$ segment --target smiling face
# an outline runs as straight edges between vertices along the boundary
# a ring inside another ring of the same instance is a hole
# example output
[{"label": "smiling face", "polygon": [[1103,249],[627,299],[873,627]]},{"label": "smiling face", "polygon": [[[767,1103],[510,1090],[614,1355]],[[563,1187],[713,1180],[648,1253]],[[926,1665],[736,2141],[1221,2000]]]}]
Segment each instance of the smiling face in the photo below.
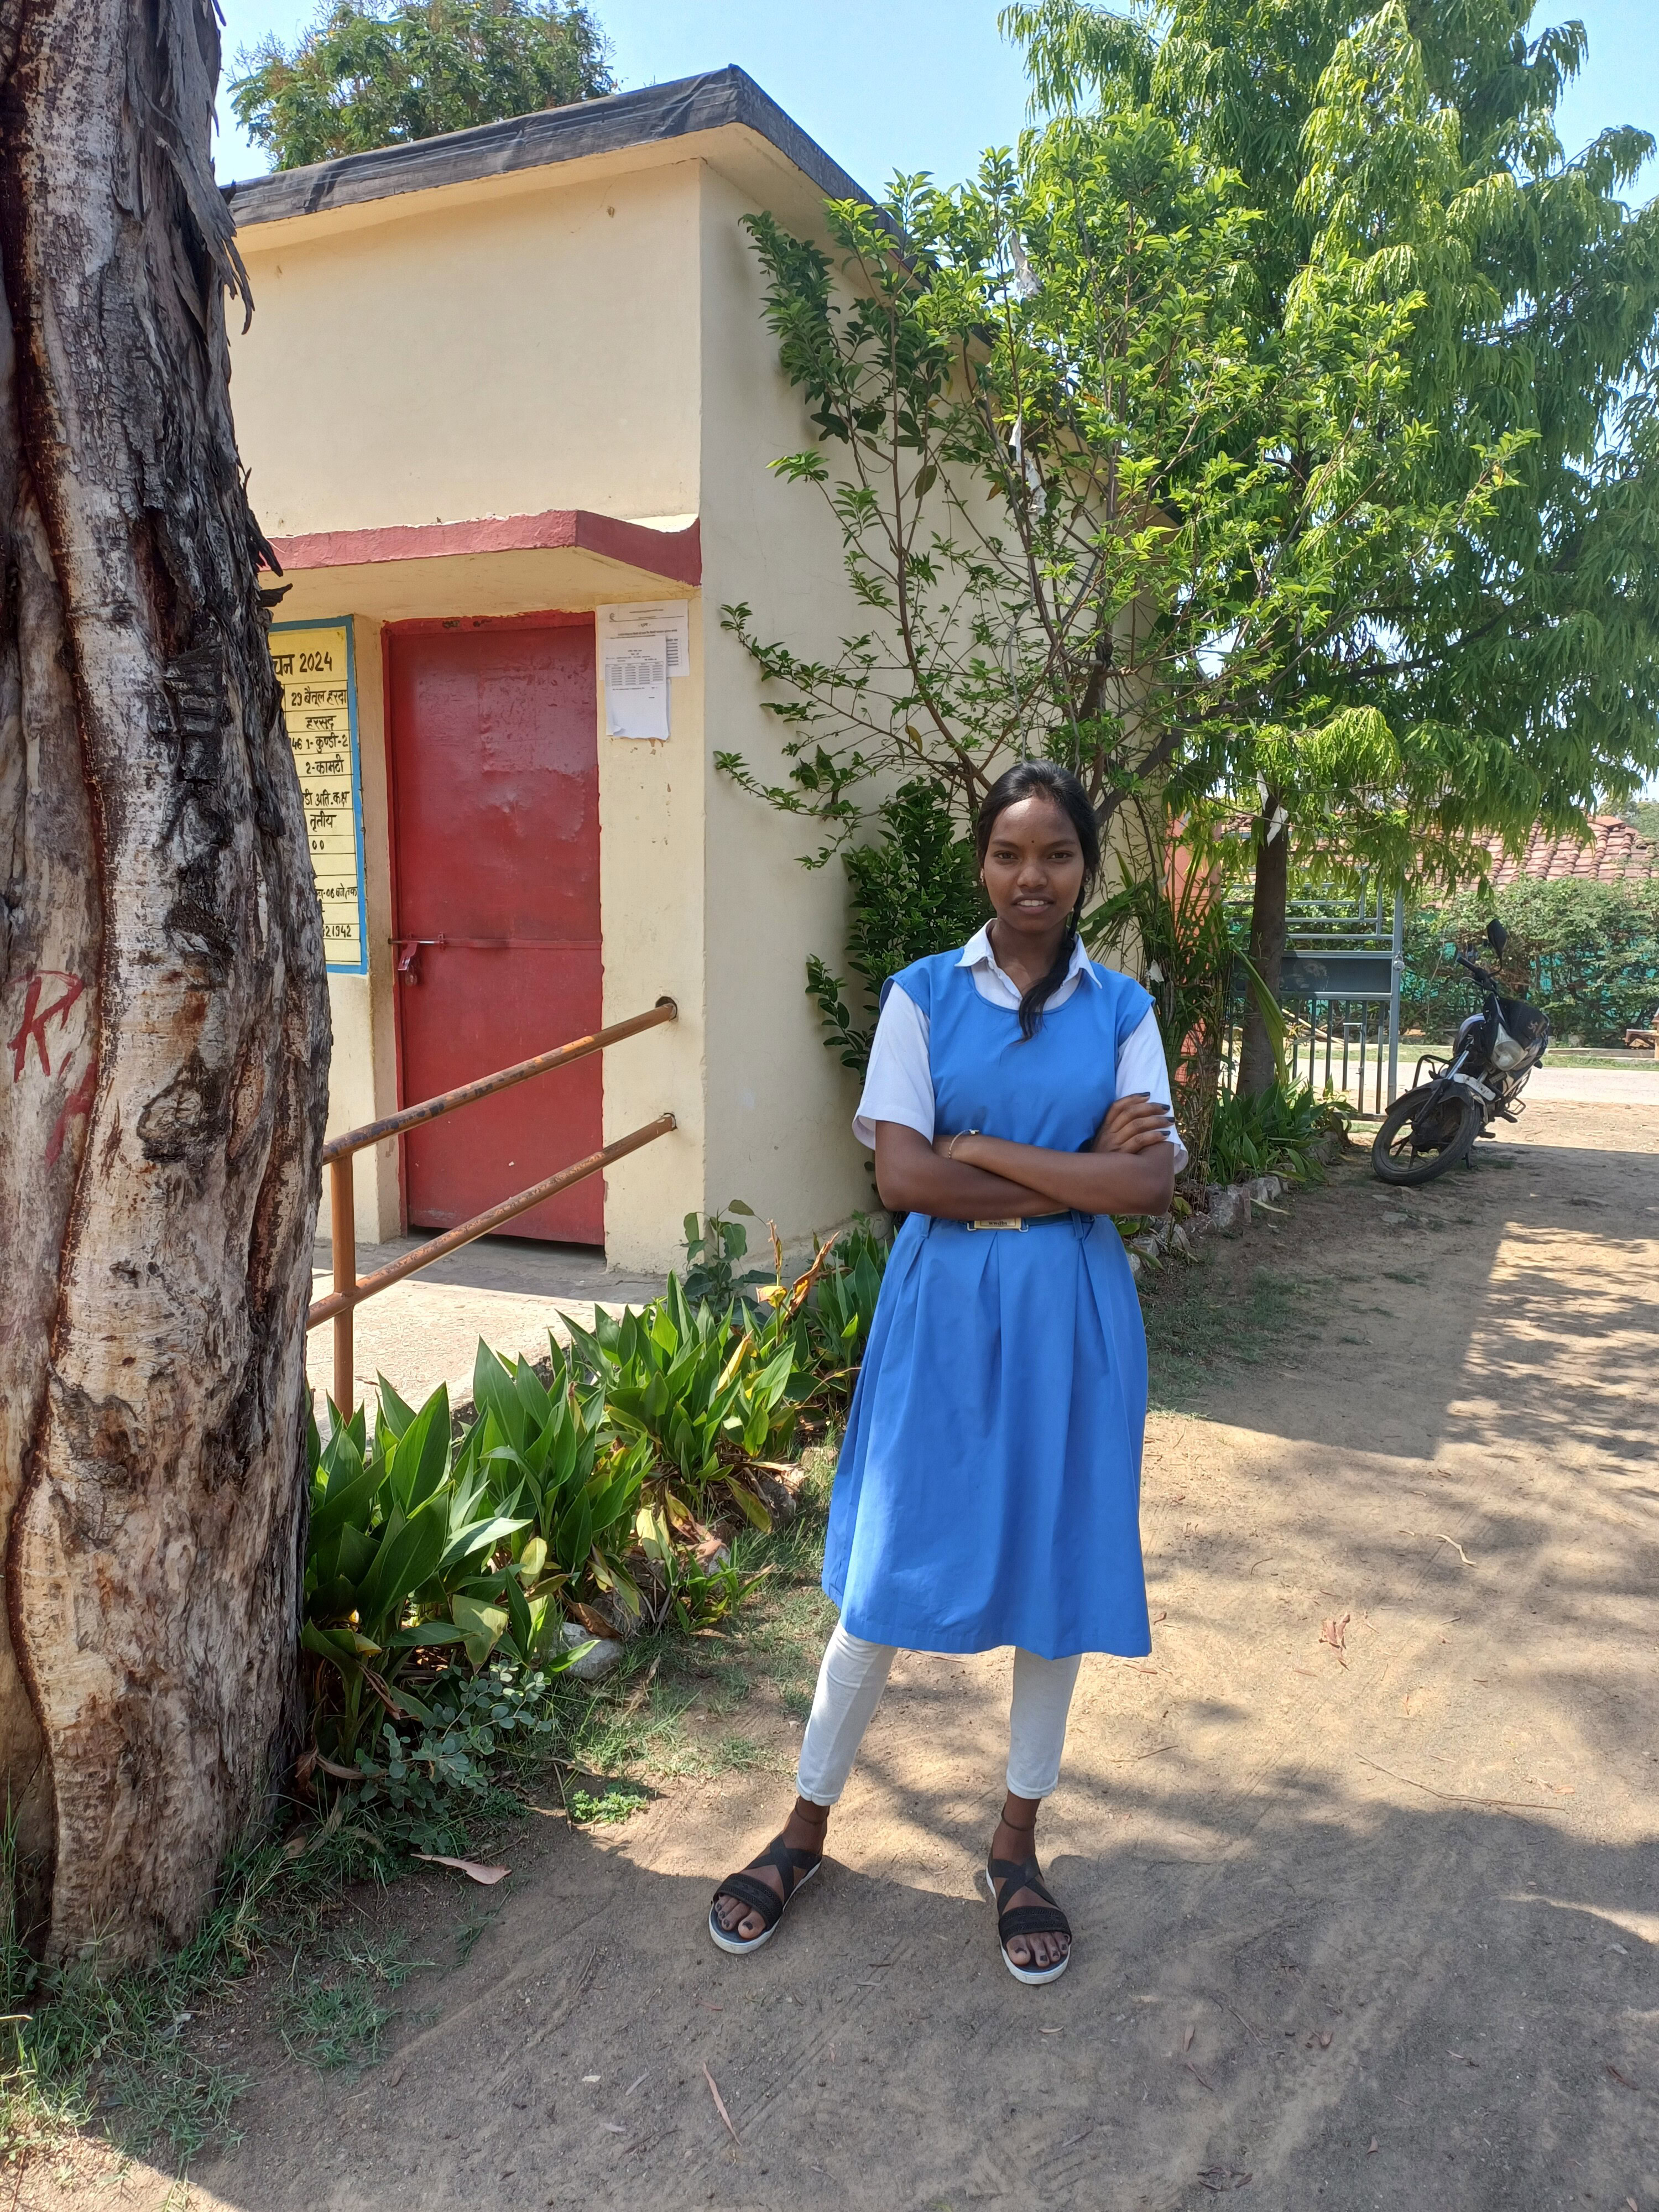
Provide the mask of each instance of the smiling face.
[{"label": "smiling face", "polygon": [[1013,939],[1035,943],[1056,939],[1076,903],[1084,883],[1085,861],[1077,832],[1064,810],[1045,795],[1033,794],[1004,809],[994,825],[981,869],[982,880],[1001,927]]}]

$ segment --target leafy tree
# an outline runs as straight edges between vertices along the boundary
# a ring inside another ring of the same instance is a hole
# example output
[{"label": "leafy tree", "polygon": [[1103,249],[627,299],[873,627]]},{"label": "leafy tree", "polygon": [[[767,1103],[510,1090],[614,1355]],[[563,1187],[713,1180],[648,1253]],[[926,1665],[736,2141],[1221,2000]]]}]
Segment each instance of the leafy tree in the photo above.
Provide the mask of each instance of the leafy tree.
[{"label": "leafy tree", "polygon": [[[1274,363],[1313,282],[1346,264],[1366,301],[1413,301],[1399,403],[1421,430],[1415,495],[1431,509],[1463,514],[1431,556],[1407,544],[1343,612],[1267,675],[1250,713],[1200,734],[1193,780],[1258,808],[1252,955],[1275,988],[1284,945],[1290,845],[1345,848],[1395,872],[1469,873],[1480,864],[1474,832],[1571,827],[1602,797],[1624,798],[1659,763],[1659,207],[1631,213],[1620,200],[1653,147],[1643,132],[1611,129],[1569,161],[1554,129],[1554,106],[1585,51],[1582,25],[1524,35],[1533,0],[1136,0],[1121,15],[1066,0],[1007,8],[1003,23],[1025,42],[1039,100],[1066,114],[1156,113],[1190,147],[1200,177],[1229,177],[1257,215],[1251,357]],[[1241,1079],[1253,1091],[1272,1079],[1269,1040],[1253,1009]],[[1311,483],[1317,460],[1293,439],[1282,457],[1290,477]],[[1316,501],[1284,510],[1288,532],[1323,526]]]},{"label": "leafy tree", "polygon": [[1558,1040],[1580,1036],[1592,1043],[1621,1045],[1626,1028],[1648,1028],[1659,1002],[1659,878],[1608,883],[1572,878],[1542,882],[1522,878],[1497,895],[1468,888],[1449,900],[1413,908],[1407,920],[1401,1019],[1440,1042],[1449,1037],[1476,1002],[1468,976],[1443,957],[1448,939],[1481,958],[1486,921],[1496,911],[1510,933],[1500,967],[1506,989],[1547,1011]]},{"label": "leafy tree", "polygon": [[[737,755],[718,758],[746,787],[818,825],[817,865],[855,835],[874,779],[927,774],[965,816],[1009,759],[1031,752],[1068,760],[1086,780],[1103,824],[1197,759],[1206,775],[1258,728],[1262,700],[1343,637],[1401,571],[1449,560],[1460,535],[1499,499],[1513,441],[1500,430],[1471,456],[1462,485],[1440,501],[1425,495],[1428,433],[1409,405],[1409,349],[1420,298],[1369,294],[1345,255],[1308,270],[1270,353],[1261,345],[1256,215],[1226,174],[1203,175],[1167,118],[1127,110],[1056,123],[1011,154],[988,155],[977,183],[946,192],[902,178],[884,210],[849,202],[829,210],[845,289],[827,255],[763,216],[750,217],[784,370],[806,398],[818,442],[774,465],[787,478],[818,489],[840,524],[848,581],[872,622],[824,662],[763,638],[747,605],[722,611],[775,695],[768,704],[785,729],[786,781],[769,786]],[[1340,694],[1320,714],[1317,743],[1382,781],[1397,766],[1374,717],[1355,719]]]},{"label": "leafy tree", "polygon": [[233,110],[249,137],[269,150],[278,170],[409,141],[605,94],[614,90],[602,29],[581,0],[326,0],[312,27],[289,50],[274,34],[236,58],[241,73],[229,86]]}]

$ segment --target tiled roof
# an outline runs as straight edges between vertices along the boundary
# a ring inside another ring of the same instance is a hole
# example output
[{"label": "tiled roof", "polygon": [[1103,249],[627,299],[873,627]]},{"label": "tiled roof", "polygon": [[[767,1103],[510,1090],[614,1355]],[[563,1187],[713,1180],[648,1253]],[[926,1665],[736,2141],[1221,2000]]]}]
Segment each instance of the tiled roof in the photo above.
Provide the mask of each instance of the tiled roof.
[{"label": "tiled roof", "polygon": [[1581,843],[1571,836],[1558,836],[1534,828],[1523,854],[1516,859],[1495,838],[1487,842],[1493,862],[1492,882],[1499,890],[1523,878],[1535,881],[1588,880],[1614,883],[1628,878],[1645,878],[1659,873],[1659,851],[1628,823],[1619,817],[1591,817],[1589,842]]}]

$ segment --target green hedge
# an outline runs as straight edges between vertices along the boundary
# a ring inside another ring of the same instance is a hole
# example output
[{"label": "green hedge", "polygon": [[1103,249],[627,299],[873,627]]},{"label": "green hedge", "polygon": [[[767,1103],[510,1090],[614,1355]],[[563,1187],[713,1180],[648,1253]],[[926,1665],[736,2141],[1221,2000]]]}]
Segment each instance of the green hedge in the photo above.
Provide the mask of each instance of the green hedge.
[{"label": "green hedge", "polygon": [[1577,1036],[1593,1044],[1621,1043],[1626,1028],[1647,1025],[1659,1003],[1659,878],[1626,886],[1578,881],[1517,884],[1493,895],[1465,892],[1437,907],[1418,908],[1407,916],[1401,1004],[1401,1027],[1421,1029],[1430,1037],[1444,1039],[1478,1003],[1471,980],[1443,957],[1442,945],[1449,941],[1492,965],[1480,939],[1486,922],[1494,914],[1510,933],[1500,972],[1507,992],[1545,1009],[1558,1040]]}]

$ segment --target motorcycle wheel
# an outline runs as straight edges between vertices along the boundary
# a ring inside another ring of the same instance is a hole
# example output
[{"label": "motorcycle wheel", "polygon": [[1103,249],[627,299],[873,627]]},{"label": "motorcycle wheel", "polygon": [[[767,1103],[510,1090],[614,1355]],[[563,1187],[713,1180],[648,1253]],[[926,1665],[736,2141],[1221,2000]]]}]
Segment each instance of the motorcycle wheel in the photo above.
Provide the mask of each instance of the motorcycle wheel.
[{"label": "motorcycle wheel", "polygon": [[1393,1185],[1419,1186],[1454,1167],[1468,1155],[1484,1123],[1479,1104],[1462,1092],[1445,1093],[1428,1112],[1424,1111],[1435,1086],[1431,1084],[1402,1095],[1390,1108],[1375,1137],[1371,1151],[1372,1170],[1379,1180]]}]

